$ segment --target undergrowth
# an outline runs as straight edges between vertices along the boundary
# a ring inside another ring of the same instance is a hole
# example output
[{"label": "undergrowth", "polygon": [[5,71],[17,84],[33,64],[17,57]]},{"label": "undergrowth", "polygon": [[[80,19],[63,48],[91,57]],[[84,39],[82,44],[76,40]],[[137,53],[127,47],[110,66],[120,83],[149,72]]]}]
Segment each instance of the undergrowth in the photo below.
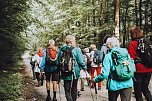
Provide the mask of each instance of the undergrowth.
[{"label": "undergrowth", "polygon": [[0,101],[23,101],[22,97],[21,96],[21,86],[22,86],[21,84],[22,76],[19,72],[19,69],[21,65],[21,63],[19,63],[17,64],[12,66],[8,66],[4,68],[1,68],[0,73]]}]

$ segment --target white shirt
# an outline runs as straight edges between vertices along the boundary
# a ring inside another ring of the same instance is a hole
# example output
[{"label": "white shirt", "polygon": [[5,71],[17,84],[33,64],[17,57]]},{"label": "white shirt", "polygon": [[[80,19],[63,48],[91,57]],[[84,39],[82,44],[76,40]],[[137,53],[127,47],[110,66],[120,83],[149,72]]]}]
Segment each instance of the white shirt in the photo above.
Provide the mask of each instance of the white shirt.
[{"label": "white shirt", "polygon": [[95,51],[94,50],[90,52],[90,55],[91,67],[98,67],[98,65],[93,62],[94,54]]},{"label": "white shirt", "polygon": [[35,65],[34,72],[40,72],[40,68],[39,68],[41,64],[42,60],[42,57],[38,57],[40,56],[37,54],[33,57],[35,58],[31,58],[33,59],[31,60],[36,62]]}]

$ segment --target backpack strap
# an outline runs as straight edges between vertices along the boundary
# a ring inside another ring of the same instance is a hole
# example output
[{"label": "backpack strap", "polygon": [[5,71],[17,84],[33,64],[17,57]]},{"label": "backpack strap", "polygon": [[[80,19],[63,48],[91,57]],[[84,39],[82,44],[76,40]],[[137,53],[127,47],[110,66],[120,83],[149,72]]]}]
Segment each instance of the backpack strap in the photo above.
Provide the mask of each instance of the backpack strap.
[{"label": "backpack strap", "polygon": [[117,59],[118,61],[118,57],[117,52],[113,51],[112,54],[112,59],[114,63],[114,65],[118,66],[116,65],[118,65]]}]

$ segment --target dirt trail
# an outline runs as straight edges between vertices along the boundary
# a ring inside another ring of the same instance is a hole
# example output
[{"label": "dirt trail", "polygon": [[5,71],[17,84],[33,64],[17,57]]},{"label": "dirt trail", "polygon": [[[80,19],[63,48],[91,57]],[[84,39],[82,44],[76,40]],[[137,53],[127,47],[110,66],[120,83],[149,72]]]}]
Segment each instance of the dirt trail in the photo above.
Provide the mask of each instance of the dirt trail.
[{"label": "dirt trail", "polygon": [[[23,69],[22,71],[23,77],[24,79],[22,83],[23,83],[23,87],[24,87],[22,95],[24,95],[24,97],[25,101],[45,101],[45,99],[47,95],[46,91],[45,84],[46,83],[44,79],[44,85],[40,87],[35,86],[37,85],[37,84],[36,80],[32,80],[32,74],[31,67],[29,63],[30,57],[29,59],[29,55],[27,52],[23,57],[24,62],[25,66],[21,69]],[[95,94],[95,90],[91,88],[89,86],[88,87],[86,82],[85,84],[85,91],[83,91],[82,90],[81,95],[82,96],[78,97],[77,101],[108,101],[108,93],[106,89],[106,86],[105,81],[102,86],[102,89],[100,90],[98,90],[98,94]],[[60,101],[66,101],[65,95],[64,93],[63,82],[62,80],[58,86],[57,95],[57,100]],[[132,100],[130,101],[135,101],[134,95],[132,95]],[[51,86],[51,95],[53,95],[52,87],[52,83]],[[120,101],[120,98],[117,100]],[[150,88],[152,88],[151,85]]]}]

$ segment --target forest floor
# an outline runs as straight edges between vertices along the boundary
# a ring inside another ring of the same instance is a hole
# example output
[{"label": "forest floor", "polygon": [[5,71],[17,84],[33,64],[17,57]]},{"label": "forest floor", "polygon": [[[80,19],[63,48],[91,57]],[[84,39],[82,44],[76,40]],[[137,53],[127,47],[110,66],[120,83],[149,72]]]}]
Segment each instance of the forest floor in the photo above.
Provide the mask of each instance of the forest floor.
[{"label": "forest floor", "polygon": [[[29,63],[29,56],[30,55],[26,54],[23,56],[24,66],[23,65],[21,69],[21,73],[23,76],[22,86],[23,85],[22,95],[24,99],[24,101],[45,101],[45,99],[47,95],[45,85],[45,79],[44,81],[44,85],[39,87],[37,87],[37,81],[32,79],[32,74],[31,67]],[[98,94],[95,94],[95,90],[94,89],[89,87],[88,85],[87,87],[87,81],[85,84],[85,91],[83,91],[82,90],[81,95],[82,96],[78,97],[77,101],[108,101],[108,93],[106,89],[106,85],[105,80],[102,85],[102,86],[101,90],[98,90]],[[64,93],[63,82],[62,80],[58,86],[57,95],[57,100],[60,101],[66,101],[65,95]],[[134,94],[132,94],[132,100],[130,101],[135,101]],[[51,88],[51,95],[53,95],[52,90],[52,85]],[[120,98],[118,98],[118,101],[120,101]],[[151,84],[150,89],[152,89],[151,85],[152,86]],[[152,81],[151,83],[152,84]]]}]

